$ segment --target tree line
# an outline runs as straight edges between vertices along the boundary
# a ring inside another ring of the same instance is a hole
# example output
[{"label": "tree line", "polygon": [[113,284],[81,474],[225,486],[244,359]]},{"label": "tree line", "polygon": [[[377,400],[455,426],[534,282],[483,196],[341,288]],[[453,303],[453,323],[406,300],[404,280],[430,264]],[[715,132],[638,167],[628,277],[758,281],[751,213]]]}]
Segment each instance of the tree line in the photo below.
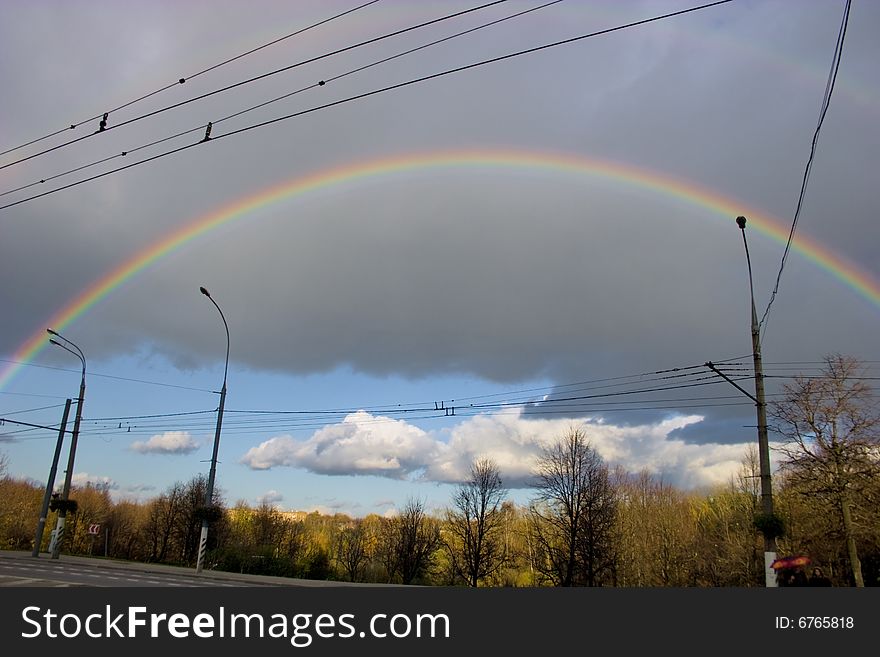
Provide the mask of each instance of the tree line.
[{"label": "tree line", "polygon": [[[351,517],[343,514],[285,513],[269,504],[229,504],[215,496],[206,567],[236,572],[345,581],[437,585],[488,586],[744,587],[764,585],[763,534],[772,528],[780,555],[805,555],[838,586],[880,585],[880,422],[873,398],[856,361],[836,355],[828,358],[822,377],[797,377],[772,408],[779,467],[773,478],[776,518],[770,524],[761,514],[757,451],[748,451],[738,473],[726,485],[703,491],[683,491],[647,471],[636,473],[609,467],[591,443],[587,428],[573,427],[543,450],[535,466],[534,497],[524,506],[510,502],[499,468],[490,458],[476,459],[466,481],[457,486],[446,509],[429,512],[424,501],[412,498],[393,516]],[[187,566],[195,566],[206,488],[204,475],[185,482],[177,482],[148,502],[113,501],[106,487],[86,485],[72,492],[79,508],[67,521],[63,552]],[[7,476],[6,461],[0,458],[0,545],[6,549],[31,550],[43,491],[41,484]],[[87,532],[91,524],[102,526],[98,536]],[[48,530],[41,549],[48,549]],[[51,513],[46,528],[55,526]]]}]

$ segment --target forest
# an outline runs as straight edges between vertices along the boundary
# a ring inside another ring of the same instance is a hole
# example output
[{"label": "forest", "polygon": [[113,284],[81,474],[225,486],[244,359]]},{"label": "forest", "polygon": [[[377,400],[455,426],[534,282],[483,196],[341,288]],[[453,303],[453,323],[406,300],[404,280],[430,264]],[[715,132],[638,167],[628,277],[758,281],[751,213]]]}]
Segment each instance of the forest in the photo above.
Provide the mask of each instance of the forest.
[{"label": "forest", "polygon": [[[774,518],[762,515],[757,449],[747,451],[737,475],[713,490],[687,491],[678,489],[654,474],[609,467],[590,443],[589,429],[575,426],[543,450],[535,467],[533,497],[525,506],[510,502],[498,466],[488,457],[473,462],[469,479],[458,485],[445,509],[427,509],[424,501],[413,497],[392,516],[368,515],[364,517],[283,511],[268,504],[228,503],[216,490],[212,504],[205,506],[206,478],[201,476],[169,486],[163,493],[147,501],[114,501],[107,487],[72,488],[77,509],[67,517],[62,553],[188,566],[195,566],[202,518],[212,520],[205,567],[236,572],[316,579],[449,586],[755,587],[764,585],[764,537],[772,534],[779,555],[807,557],[810,570],[819,566],[834,586],[880,586],[880,421],[873,395],[853,358],[829,356],[823,377],[798,377],[771,406],[775,470],[773,478]],[[32,551],[44,484],[10,476],[8,456],[0,459],[0,548]],[[55,526],[55,512],[49,514],[41,550],[48,550],[49,529]],[[101,525],[99,534],[89,534],[89,525]]]}]

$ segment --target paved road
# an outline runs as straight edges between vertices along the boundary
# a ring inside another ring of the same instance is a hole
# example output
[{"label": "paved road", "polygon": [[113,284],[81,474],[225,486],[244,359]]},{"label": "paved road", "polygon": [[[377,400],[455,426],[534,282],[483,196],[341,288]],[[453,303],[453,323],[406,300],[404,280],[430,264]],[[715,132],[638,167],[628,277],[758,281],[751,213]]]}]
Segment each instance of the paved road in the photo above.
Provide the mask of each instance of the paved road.
[{"label": "paved road", "polygon": [[222,587],[263,586],[271,584],[250,581],[219,579],[205,579],[192,574],[161,572],[144,572],[128,568],[102,567],[101,563],[85,564],[63,560],[50,560],[46,554],[37,559],[0,559],[0,586],[30,586],[53,587],[85,586],[96,587],[192,587],[203,586]]},{"label": "paved road", "polygon": [[62,554],[59,560],[51,560],[48,554],[41,554],[39,558],[33,558],[30,552],[0,550],[0,587],[23,586],[56,587],[78,586],[101,587],[203,587],[284,586],[291,587],[388,586],[371,584],[351,584],[340,582],[262,576],[206,570],[200,575],[196,575],[194,569],[157,564],[150,564],[66,555]]},{"label": "paved road", "polygon": [[32,586],[55,587],[81,586],[102,587],[185,587],[204,586],[229,587],[254,586],[252,582],[242,582],[213,580],[205,581],[194,576],[190,577],[161,573],[140,572],[120,569],[105,569],[60,561],[51,561],[47,558],[33,559],[30,563],[17,560],[0,560],[0,586]]}]

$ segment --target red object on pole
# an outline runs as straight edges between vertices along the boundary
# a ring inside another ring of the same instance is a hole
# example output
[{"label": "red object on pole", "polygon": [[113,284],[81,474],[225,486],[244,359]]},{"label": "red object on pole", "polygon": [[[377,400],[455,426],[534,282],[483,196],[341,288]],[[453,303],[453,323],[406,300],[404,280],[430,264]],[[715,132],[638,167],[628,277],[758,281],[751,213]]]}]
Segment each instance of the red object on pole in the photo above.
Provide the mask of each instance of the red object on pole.
[{"label": "red object on pole", "polygon": [[775,570],[786,568],[794,568],[807,565],[812,561],[806,556],[793,556],[789,557],[777,558],[770,566]]}]

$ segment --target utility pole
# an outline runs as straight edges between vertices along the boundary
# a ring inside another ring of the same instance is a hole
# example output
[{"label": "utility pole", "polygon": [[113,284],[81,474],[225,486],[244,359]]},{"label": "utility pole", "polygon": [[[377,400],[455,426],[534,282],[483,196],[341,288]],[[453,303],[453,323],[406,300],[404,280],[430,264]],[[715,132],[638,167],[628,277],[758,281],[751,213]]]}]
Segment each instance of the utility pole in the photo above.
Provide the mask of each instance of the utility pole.
[{"label": "utility pole", "polygon": [[196,573],[201,574],[204,565],[210,521],[214,519],[215,510],[213,503],[213,493],[219,444],[227,389],[227,380],[230,344],[230,339],[228,325],[222,310],[205,287],[200,287],[200,292],[210,300],[219,313],[223,322],[226,334],[226,353],[223,382],[221,390],[212,453],[211,464],[207,483],[197,558]]},{"label": "utility pole", "polygon": [[34,547],[32,553],[32,557],[39,557],[40,549],[50,503],[51,496],[57,471],[57,467],[68,420],[70,408],[72,401],[69,397],[66,401],[52,462],[45,490],[36,531]]},{"label": "utility pole", "polygon": [[58,559],[63,539],[67,512],[69,510],[76,511],[76,505],[74,501],[69,499],[69,495],[74,466],[75,455],[83,409],[86,386],[86,360],[82,351],[76,344],[51,329],[47,329],[48,333],[64,342],[60,342],[50,338],[49,342],[66,350],[79,358],[82,365],[82,374],[72,435],[64,486],[60,502],[55,532],[51,549],[51,559]]},{"label": "utility pole", "polygon": [[711,362],[706,363],[707,367],[721,376],[754,401],[756,407],[761,493],[761,507],[763,518],[761,530],[764,538],[764,566],[766,587],[777,587],[776,579],[771,564],[775,561],[777,548],[775,531],[774,514],[766,406],[760,339],[760,329],[755,306],[752,272],[748,247],[745,233],[746,219],[743,215],[735,219],[741,231],[748,265],[751,308],[751,330],[755,393],[751,394],[717,369]]}]

